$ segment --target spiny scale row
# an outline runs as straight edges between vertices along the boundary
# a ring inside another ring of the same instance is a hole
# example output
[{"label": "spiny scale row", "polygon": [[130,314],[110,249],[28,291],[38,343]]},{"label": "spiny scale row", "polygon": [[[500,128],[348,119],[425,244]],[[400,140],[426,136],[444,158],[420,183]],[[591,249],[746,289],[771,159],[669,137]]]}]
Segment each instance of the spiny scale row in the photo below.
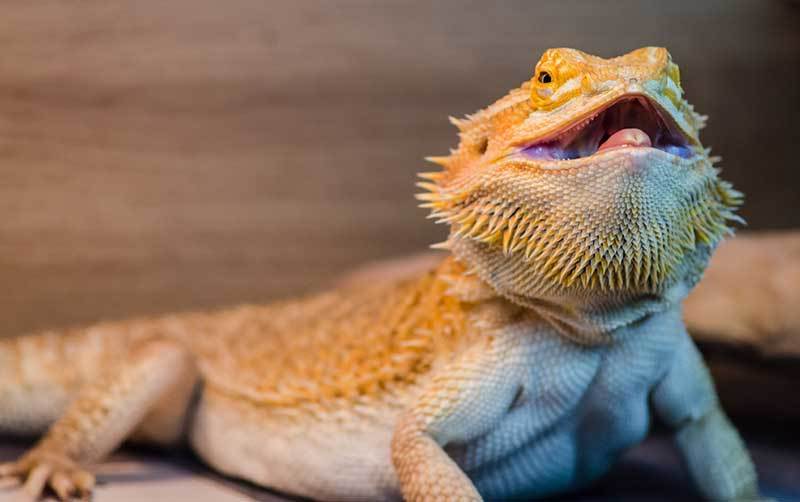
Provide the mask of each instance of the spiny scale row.
[{"label": "spiny scale row", "polygon": [[[444,192],[436,183],[424,182],[418,185],[430,192],[418,196],[440,222],[454,226],[451,238],[469,238],[488,244],[499,243],[504,255],[520,254],[525,262],[530,262],[542,278],[567,288],[577,281],[585,288],[618,289],[636,286],[651,289],[665,279],[678,265],[682,257],[699,243],[713,245],[729,231],[725,220],[737,220],[731,209],[740,202],[740,194],[725,183],[708,181],[698,197],[685,201],[685,206],[673,208],[670,226],[655,218],[644,227],[629,221],[605,223],[623,227],[603,231],[602,221],[579,222],[536,215],[536,208],[520,202],[488,197],[476,198],[465,190],[458,192]],[[437,180],[435,175],[426,178]]]}]

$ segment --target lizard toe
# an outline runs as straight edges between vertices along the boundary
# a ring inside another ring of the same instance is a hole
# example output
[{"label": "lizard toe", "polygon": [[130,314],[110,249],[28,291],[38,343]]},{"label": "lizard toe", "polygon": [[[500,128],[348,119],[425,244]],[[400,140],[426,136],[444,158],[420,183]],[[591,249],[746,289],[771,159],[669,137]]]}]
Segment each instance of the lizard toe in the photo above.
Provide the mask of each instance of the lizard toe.
[{"label": "lizard toe", "polygon": [[41,496],[48,481],[53,471],[52,466],[46,463],[41,463],[32,468],[28,474],[23,489],[32,499],[36,499]]},{"label": "lizard toe", "polygon": [[61,500],[68,500],[72,494],[76,492],[76,486],[70,477],[62,471],[58,471],[53,473],[49,481],[49,485]]},{"label": "lizard toe", "polygon": [[42,497],[47,487],[51,488],[59,500],[65,501],[77,499],[88,500],[94,487],[95,479],[91,473],[82,469],[73,461],[64,455],[40,451],[33,449],[15,462],[0,464],[0,486],[5,487],[15,486],[23,483],[23,492],[29,500],[37,500]]}]

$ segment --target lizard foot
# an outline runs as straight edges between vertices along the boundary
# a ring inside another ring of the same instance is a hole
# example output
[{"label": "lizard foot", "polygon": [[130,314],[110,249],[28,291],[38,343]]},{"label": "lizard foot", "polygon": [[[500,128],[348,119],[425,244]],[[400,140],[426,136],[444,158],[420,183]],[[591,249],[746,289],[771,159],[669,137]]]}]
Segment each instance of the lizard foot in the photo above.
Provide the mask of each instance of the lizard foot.
[{"label": "lizard foot", "polygon": [[37,500],[41,496],[48,485],[62,501],[74,500],[76,498],[80,500],[89,500],[95,481],[94,476],[63,454],[53,453],[33,449],[15,462],[0,463],[0,485],[24,483],[23,490],[31,500]]}]

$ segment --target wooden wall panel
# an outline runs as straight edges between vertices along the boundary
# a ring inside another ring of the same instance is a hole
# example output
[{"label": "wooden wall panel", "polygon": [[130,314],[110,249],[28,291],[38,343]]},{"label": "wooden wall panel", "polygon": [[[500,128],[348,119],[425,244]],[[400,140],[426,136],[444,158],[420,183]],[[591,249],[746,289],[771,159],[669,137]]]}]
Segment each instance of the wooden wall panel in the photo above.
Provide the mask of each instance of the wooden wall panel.
[{"label": "wooden wall panel", "polygon": [[438,2],[289,2],[188,0],[127,2],[88,0],[80,2],[6,0],[0,8],[0,333],[7,334],[92,320],[272,299],[318,287],[346,268],[368,259],[416,251],[441,238],[443,230],[427,222],[412,198],[414,173],[423,168],[422,156],[446,152],[456,138],[445,117],[475,111],[527,77],[543,48],[570,45],[609,57],[645,44],[668,46],[682,68],[687,92],[699,110],[712,115],[705,141],[726,157],[726,175],[750,195],[744,214],[755,229],[800,226],[796,148],[800,141],[797,114],[800,102],[800,10],[795,3],[746,1],[472,2],[451,0]]}]

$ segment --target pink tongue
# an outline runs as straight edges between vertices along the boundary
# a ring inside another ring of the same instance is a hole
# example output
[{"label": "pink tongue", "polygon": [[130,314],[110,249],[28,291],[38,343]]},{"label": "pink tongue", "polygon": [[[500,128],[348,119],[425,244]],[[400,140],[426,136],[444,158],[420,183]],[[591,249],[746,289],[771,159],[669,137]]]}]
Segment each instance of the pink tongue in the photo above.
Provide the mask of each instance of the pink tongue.
[{"label": "pink tongue", "polygon": [[618,131],[612,135],[603,143],[599,146],[598,151],[625,146],[646,147],[651,147],[651,141],[648,135],[642,130],[635,128],[626,128]]}]

